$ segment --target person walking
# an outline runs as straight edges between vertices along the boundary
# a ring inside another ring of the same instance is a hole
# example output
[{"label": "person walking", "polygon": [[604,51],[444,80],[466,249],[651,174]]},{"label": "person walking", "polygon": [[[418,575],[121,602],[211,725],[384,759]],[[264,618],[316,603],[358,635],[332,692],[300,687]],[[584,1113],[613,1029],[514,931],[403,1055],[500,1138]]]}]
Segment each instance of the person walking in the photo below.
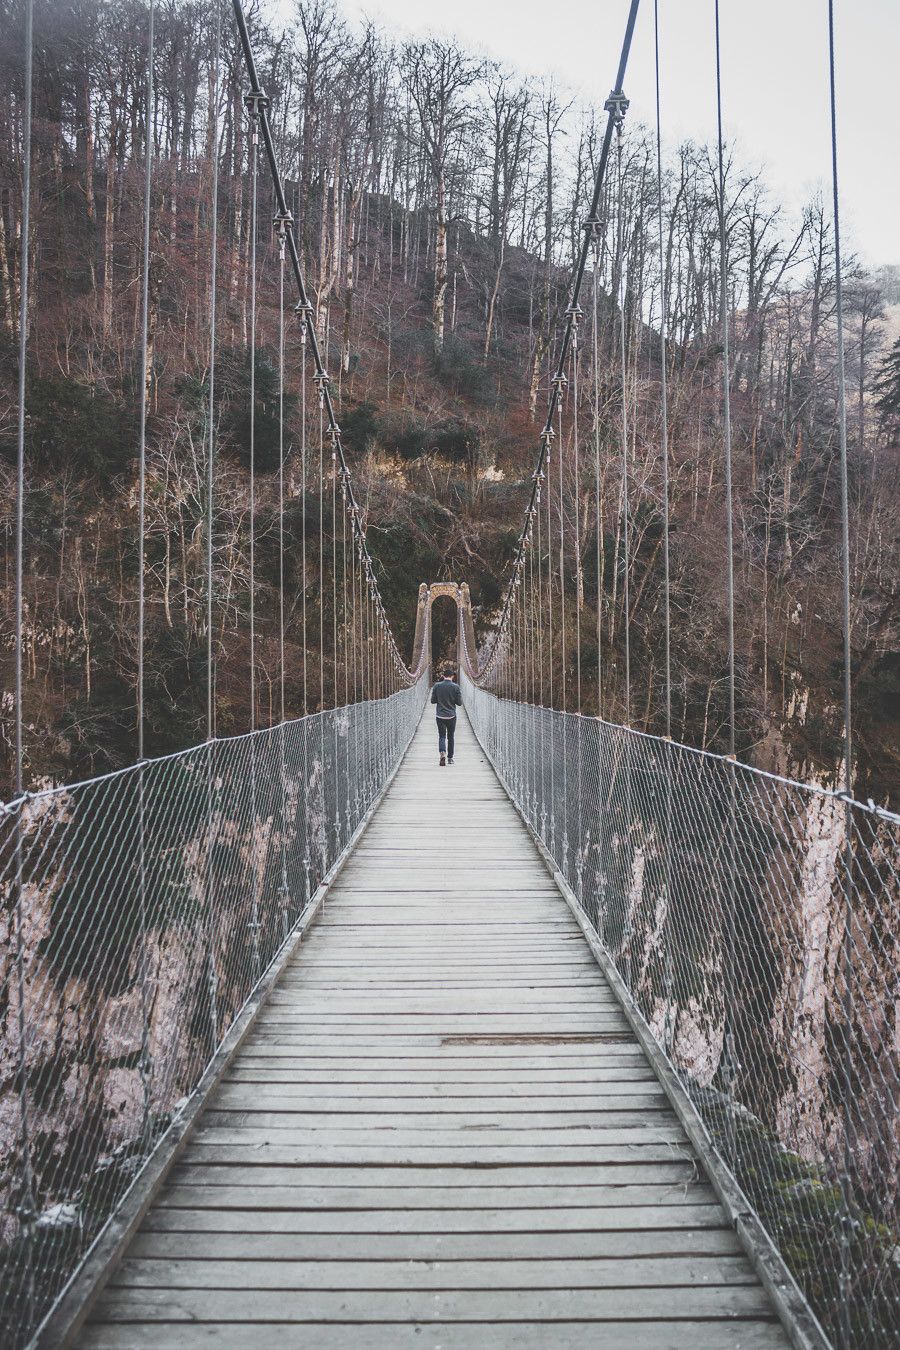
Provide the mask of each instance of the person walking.
[{"label": "person walking", "polygon": [[454,741],[456,725],[456,708],[462,705],[461,687],[454,681],[454,670],[450,667],[445,667],[441,678],[434,684],[431,693],[431,704],[436,706],[436,719],[439,742],[439,766],[453,765],[454,753]]}]

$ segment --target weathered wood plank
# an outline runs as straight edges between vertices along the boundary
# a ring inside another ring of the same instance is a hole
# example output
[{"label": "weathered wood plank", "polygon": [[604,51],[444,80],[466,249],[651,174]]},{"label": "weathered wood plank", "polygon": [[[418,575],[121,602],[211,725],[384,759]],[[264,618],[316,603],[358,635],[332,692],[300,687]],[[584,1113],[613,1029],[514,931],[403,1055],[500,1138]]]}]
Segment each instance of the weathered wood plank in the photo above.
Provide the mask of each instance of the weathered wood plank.
[{"label": "weathered wood plank", "polygon": [[[486,1112],[541,1112],[558,1113],[651,1108],[665,1103],[652,1082],[622,1080],[602,1083],[561,1080],[542,1084],[524,1075],[508,1081],[461,1082],[453,1079],[422,1084],[422,1092],[411,1079],[378,1083],[335,1081],[304,1082],[301,1070],[289,1077],[290,1071],[269,1074],[255,1073],[249,1077],[229,1076],[222,1088],[249,1094],[246,1103],[235,1097],[215,1096],[209,1108],[215,1110],[293,1109],[299,1111],[431,1112],[439,1110]],[[277,1103],[274,1107],[261,1104],[267,1098]],[[290,1090],[283,1095],[277,1093],[279,1086]]]},{"label": "weathered wood plank", "polygon": [[421,1291],[407,1290],[323,1291],[141,1288],[108,1288],[101,1300],[97,1318],[108,1321],[155,1321],[172,1324],[210,1320],[250,1323],[278,1320],[294,1324],[328,1322],[541,1321],[547,1323],[570,1320],[574,1315],[597,1319],[759,1318],[769,1313],[768,1297],[757,1286],[695,1284],[686,1288],[575,1290],[516,1289],[512,1298],[509,1290]]},{"label": "weathered wood plank", "polygon": [[[350,1233],[378,1235],[394,1233],[469,1233],[476,1221],[470,1211],[454,1209],[329,1212],[252,1208],[215,1208],[212,1197],[202,1208],[154,1207],[145,1222],[145,1231],[320,1233]],[[654,1205],[644,1206],[580,1206],[573,1208],[505,1208],[478,1210],[477,1229],[478,1233],[599,1231],[720,1228],[724,1219],[717,1205]]]},{"label": "weathered wood plank", "polygon": [[[686,1145],[686,1138],[680,1126],[663,1118],[636,1113],[625,1123],[604,1124],[570,1130],[566,1138],[557,1135],[544,1141],[547,1132],[541,1127],[530,1127],[526,1124],[491,1130],[489,1139],[481,1130],[470,1131],[469,1144],[474,1162],[486,1152],[527,1149],[544,1161],[548,1152],[563,1154],[586,1153],[592,1148],[613,1147],[639,1148],[651,1144]],[[234,1143],[244,1148],[261,1148],[273,1143],[283,1148],[292,1146],[347,1148],[362,1144],[361,1134],[371,1133],[367,1128],[355,1129],[349,1122],[331,1123],[323,1129],[286,1123],[282,1128],[232,1122],[226,1125],[202,1123],[195,1136],[195,1146]],[[403,1118],[389,1136],[372,1140],[368,1151],[426,1148],[436,1153],[466,1144],[459,1129],[437,1128],[418,1128],[412,1118]]]},{"label": "weathered wood plank", "polygon": [[410,1130],[449,1131],[478,1129],[492,1132],[510,1130],[549,1131],[558,1139],[560,1132],[605,1129],[617,1126],[629,1127],[647,1110],[668,1111],[663,1102],[627,1109],[614,1104],[588,1111],[566,1110],[553,1113],[549,1111],[479,1111],[469,1104],[468,1109],[427,1111],[421,1103],[385,1104],[381,1110],[363,1111],[344,1099],[337,1108],[319,1107],[304,1102],[302,1098],[283,1101],[264,1097],[258,1104],[259,1108],[232,1104],[230,1109],[215,1108],[208,1111],[206,1121],[209,1128],[235,1128],[261,1130],[338,1130],[395,1131],[399,1126]]},{"label": "weathered wood plank", "polygon": [[658,1091],[658,1083],[648,1070],[627,1066],[617,1069],[500,1069],[492,1067],[480,1069],[456,1068],[387,1069],[367,1070],[358,1067],[310,1068],[305,1060],[295,1057],[274,1060],[260,1058],[251,1064],[243,1061],[223,1078],[224,1082],[291,1083],[301,1090],[328,1091],[328,1096],[351,1095],[359,1098],[380,1096],[429,1098],[494,1096],[502,1083],[503,1098],[537,1096],[547,1092],[560,1093],[555,1084],[565,1083],[565,1096],[593,1095],[625,1086],[632,1092],[654,1094]]},{"label": "weathered wood plank", "polygon": [[[384,1213],[391,1210],[507,1209],[614,1208],[680,1205],[716,1205],[715,1195],[707,1184],[689,1182],[622,1185],[586,1185],[562,1187],[476,1188],[425,1186],[401,1189],[396,1187],[293,1186],[287,1178],[268,1185],[254,1178],[250,1167],[240,1184],[217,1183],[206,1170],[201,1180],[194,1182],[178,1177],[166,1187],[158,1203],[165,1208],[196,1208],[276,1210],[334,1210]],[[660,1216],[661,1226],[665,1226],[665,1214]]]},{"label": "weathered wood plank", "polygon": [[225,1076],[222,1082],[234,1084],[286,1084],[305,1096],[317,1094],[361,1100],[367,1098],[387,1098],[396,1103],[407,1096],[427,1102],[461,1098],[474,1101],[495,1097],[499,1088],[505,1101],[532,1098],[553,1092],[558,1106],[560,1097],[578,1109],[585,1105],[579,1098],[593,1098],[608,1091],[630,1092],[635,1095],[657,1095],[658,1084],[638,1068],[624,1068],[618,1071],[591,1070],[573,1070],[568,1073],[553,1071],[479,1071],[424,1069],[419,1071],[421,1082],[412,1070],[380,1071],[369,1075],[361,1068],[337,1068],[322,1070],[306,1067],[303,1060],[266,1061],[259,1066],[240,1067]]},{"label": "weathered wood plank", "polygon": [[154,1259],[131,1257],[124,1262],[111,1281],[111,1288],[128,1288],[352,1291],[367,1290],[492,1290],[604,1288],[683,1287],[699,1282],[710,1285],[755,1285],[756,1276],[745,1257],[676,1257],[622,1260],[544,1260],[537,1270],[531,1261],[402,1261],[377,1260],[353,1262],[268,1260],[252,1262],[241,1259]]},{"label": "weathered wood plank", "polygon": [[[412,1324],[297,1325],[283,1322],[274,1324],[206,1323],[178,1326],[177,1339],[167,1337],[166,1344],[184,1350],[213,1346],[222,1350],[284,1350],[287,1344],[294,1350],[474,1350],[550,1350],[546,1324],[480,1322]],[[659,1321],[570,1321],[553,1325],[552,1350],[688,1350],[783,1350],[787,1343],[781,1326],[761,1320],[741,1320],[736,1322],[683,1320],[675,1326],[666,1318]],[[159,1350],[161,1343],[159,1325],[126,1323],[89,1325],[81,1344],[88,1350]]]},{"label": "weathered wood plank", "polygon": [[192,1161],[240,1165],[249,1159],[274,1165],[473,1166],[523,1165],[552,1163],[586,1165],[597,1162],[664,1162],[691,1155],[686,1139],[676,1136],[646,1142],[633,1140],[633,1132],[621,1132],[629,1137],[613,1142],[598,1142],[595,1136],[577,1145],[530,1146],[509,1144],[502,1146],[493,1141],[479,1144],[398,1143],[367,1144],[361,1137],[352,1138],[343,1144],[309,1142],[304,1139],[294,1139],[290,1131],[265,1132],[216,1130],[215,1135],[205,1135],[190,1144],[184,1156]]},{"label": "weathered wood plank", "polygon": [[687,1159],[666,1163],[612,1164],[578,1167],[549,1165],[524,1167],[458,1167],[454,1168],[412,1167],[275,1167],[249,1162],[240,1167],[222,1164],[177,1163],[171,1174],[173,1184],[208,1182],[212,1184],[268,1185],[291,1184],[296,1186],[382,1188],[411,1193],[426,1187],[477,1189],[503,1189],[516,1204],[515,1193],[553,1187],[586,1188],[601,1185],[609,1186],[645,1184],[681,1185],[704,1180],[694,1161]]},{"label": "weathered wood plank", "polygon": [[[646,1230],[509,1232],[503,1233],[400,1233],[379,1235],[378,1258],[384,1260],[471,1260],[475,1261],[564,1259],[573,1262],[588,1259],[614,1259],[622,1261],[661,1256],[741,1255],[740,1243],[732,1230],[720,1228],[696,1229],[691,1228]],[[131,1249],[131,1255],[177,1259],[218,1258],[254,1261],[281,1260],[372,1260],[372,1237],[367,1234],[284,1233],[232,1231],[204,1231],[201,1240],[196,1231],[163,1229],[139,1232]]]}]

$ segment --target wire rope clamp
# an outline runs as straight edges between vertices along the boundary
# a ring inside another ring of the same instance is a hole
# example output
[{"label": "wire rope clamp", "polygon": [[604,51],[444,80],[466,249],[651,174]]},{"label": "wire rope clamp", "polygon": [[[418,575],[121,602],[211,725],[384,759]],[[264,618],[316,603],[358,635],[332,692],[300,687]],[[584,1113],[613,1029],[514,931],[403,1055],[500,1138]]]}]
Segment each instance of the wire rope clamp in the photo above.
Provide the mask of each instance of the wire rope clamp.
[{"label": "wire rope clamp", "polygon": [[294,307],[294,312],[300,322],[300,342],[305,351],[308,339],[308,334],[313,321],[313,307],[307,300],[300,300]]},{"label": "wire rope clamp", "polygon": [[313,376],[313,381],[317,390],[319,403],[320,407],[324,406],[326,396],[326,392],[330,383],[330,379],[328,375],[325,371],[318,371]]},{"label": "wire rope clamp", "polygon": [[291,212],[287,211],[277,211],[273,218],[273,226],[275,234],[279,241],[281,256],[284,257],[285,242],[289,231],[293,226],[293,216]]},{"label": "wire rope clamp", "polygon": [[610,114],[617,130],[621,130],[629,105],[629,100],[622,90],[612,90],[604,105],[604,110]]},{"label": "wire rope clamp", "polygon": [[583,309],[576,301],[569,305],[565,313],[567,318],[570,320],[573,326],[577,326],[578,323],[583,316]]},{"label": "wire rope clamp", "polygon": [[267,95],[261,90],[254,90],[244,95],[244,103],[251,120],[252,132],[252,141],[255,146],[258,142],[258,128],[260,120],[263,114],[270,106],[270,101]]},{"label": "wire rope clamp", "polygon": [[582,230],[589,235],[590,238],[595,240],[600,237],[602,226],[601,220],[597,217],[588,217],[582,223]]},{"label": "wire rope clamp", "polygon": [[564,372],[559,372],[551,378],[551,387],[555,388],[559,394],[563,394],[568,384],[568,379]]}]

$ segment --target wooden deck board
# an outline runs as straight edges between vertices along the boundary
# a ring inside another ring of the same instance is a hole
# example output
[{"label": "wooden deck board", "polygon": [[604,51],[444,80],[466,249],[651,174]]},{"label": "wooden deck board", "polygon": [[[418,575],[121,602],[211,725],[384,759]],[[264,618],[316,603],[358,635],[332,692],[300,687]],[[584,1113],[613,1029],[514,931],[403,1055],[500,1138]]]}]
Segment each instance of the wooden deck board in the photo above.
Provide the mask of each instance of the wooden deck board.
[{"label": "wooden deck board", "polygon": [[463,718],[454,767],[437,768],[431,717],[426,716],[404,766],[330,895],[323,914],[282,977],[82,1333],[83,1347],[222,1346],[475,1350],[577,1350],[609,1347],[771,1350],[788,1342],[671,1109],[572,917]]}]

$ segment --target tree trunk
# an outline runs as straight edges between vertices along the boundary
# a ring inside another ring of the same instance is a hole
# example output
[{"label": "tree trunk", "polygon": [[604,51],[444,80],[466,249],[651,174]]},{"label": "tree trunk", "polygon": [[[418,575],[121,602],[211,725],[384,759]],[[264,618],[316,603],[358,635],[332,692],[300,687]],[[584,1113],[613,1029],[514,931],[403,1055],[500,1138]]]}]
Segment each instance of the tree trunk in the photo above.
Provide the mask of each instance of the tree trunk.
[{"label": "tree trunk", "polygon": [[443,172],[437,175],[436,190],[436,222],[434,284],[432,319],[434,354],[439,359],[443,353],[445,325],[445,304],[448,279],[447,248],[446,188]]},{"label": "tree trunk", "polygon": [[483,358],[485,365],[488,360],[494,323],[495,312],[500,286],[505,253],[505,237],[501,235],[499,245],[493,286],[488,305],[485,338],[483,353]]}]

